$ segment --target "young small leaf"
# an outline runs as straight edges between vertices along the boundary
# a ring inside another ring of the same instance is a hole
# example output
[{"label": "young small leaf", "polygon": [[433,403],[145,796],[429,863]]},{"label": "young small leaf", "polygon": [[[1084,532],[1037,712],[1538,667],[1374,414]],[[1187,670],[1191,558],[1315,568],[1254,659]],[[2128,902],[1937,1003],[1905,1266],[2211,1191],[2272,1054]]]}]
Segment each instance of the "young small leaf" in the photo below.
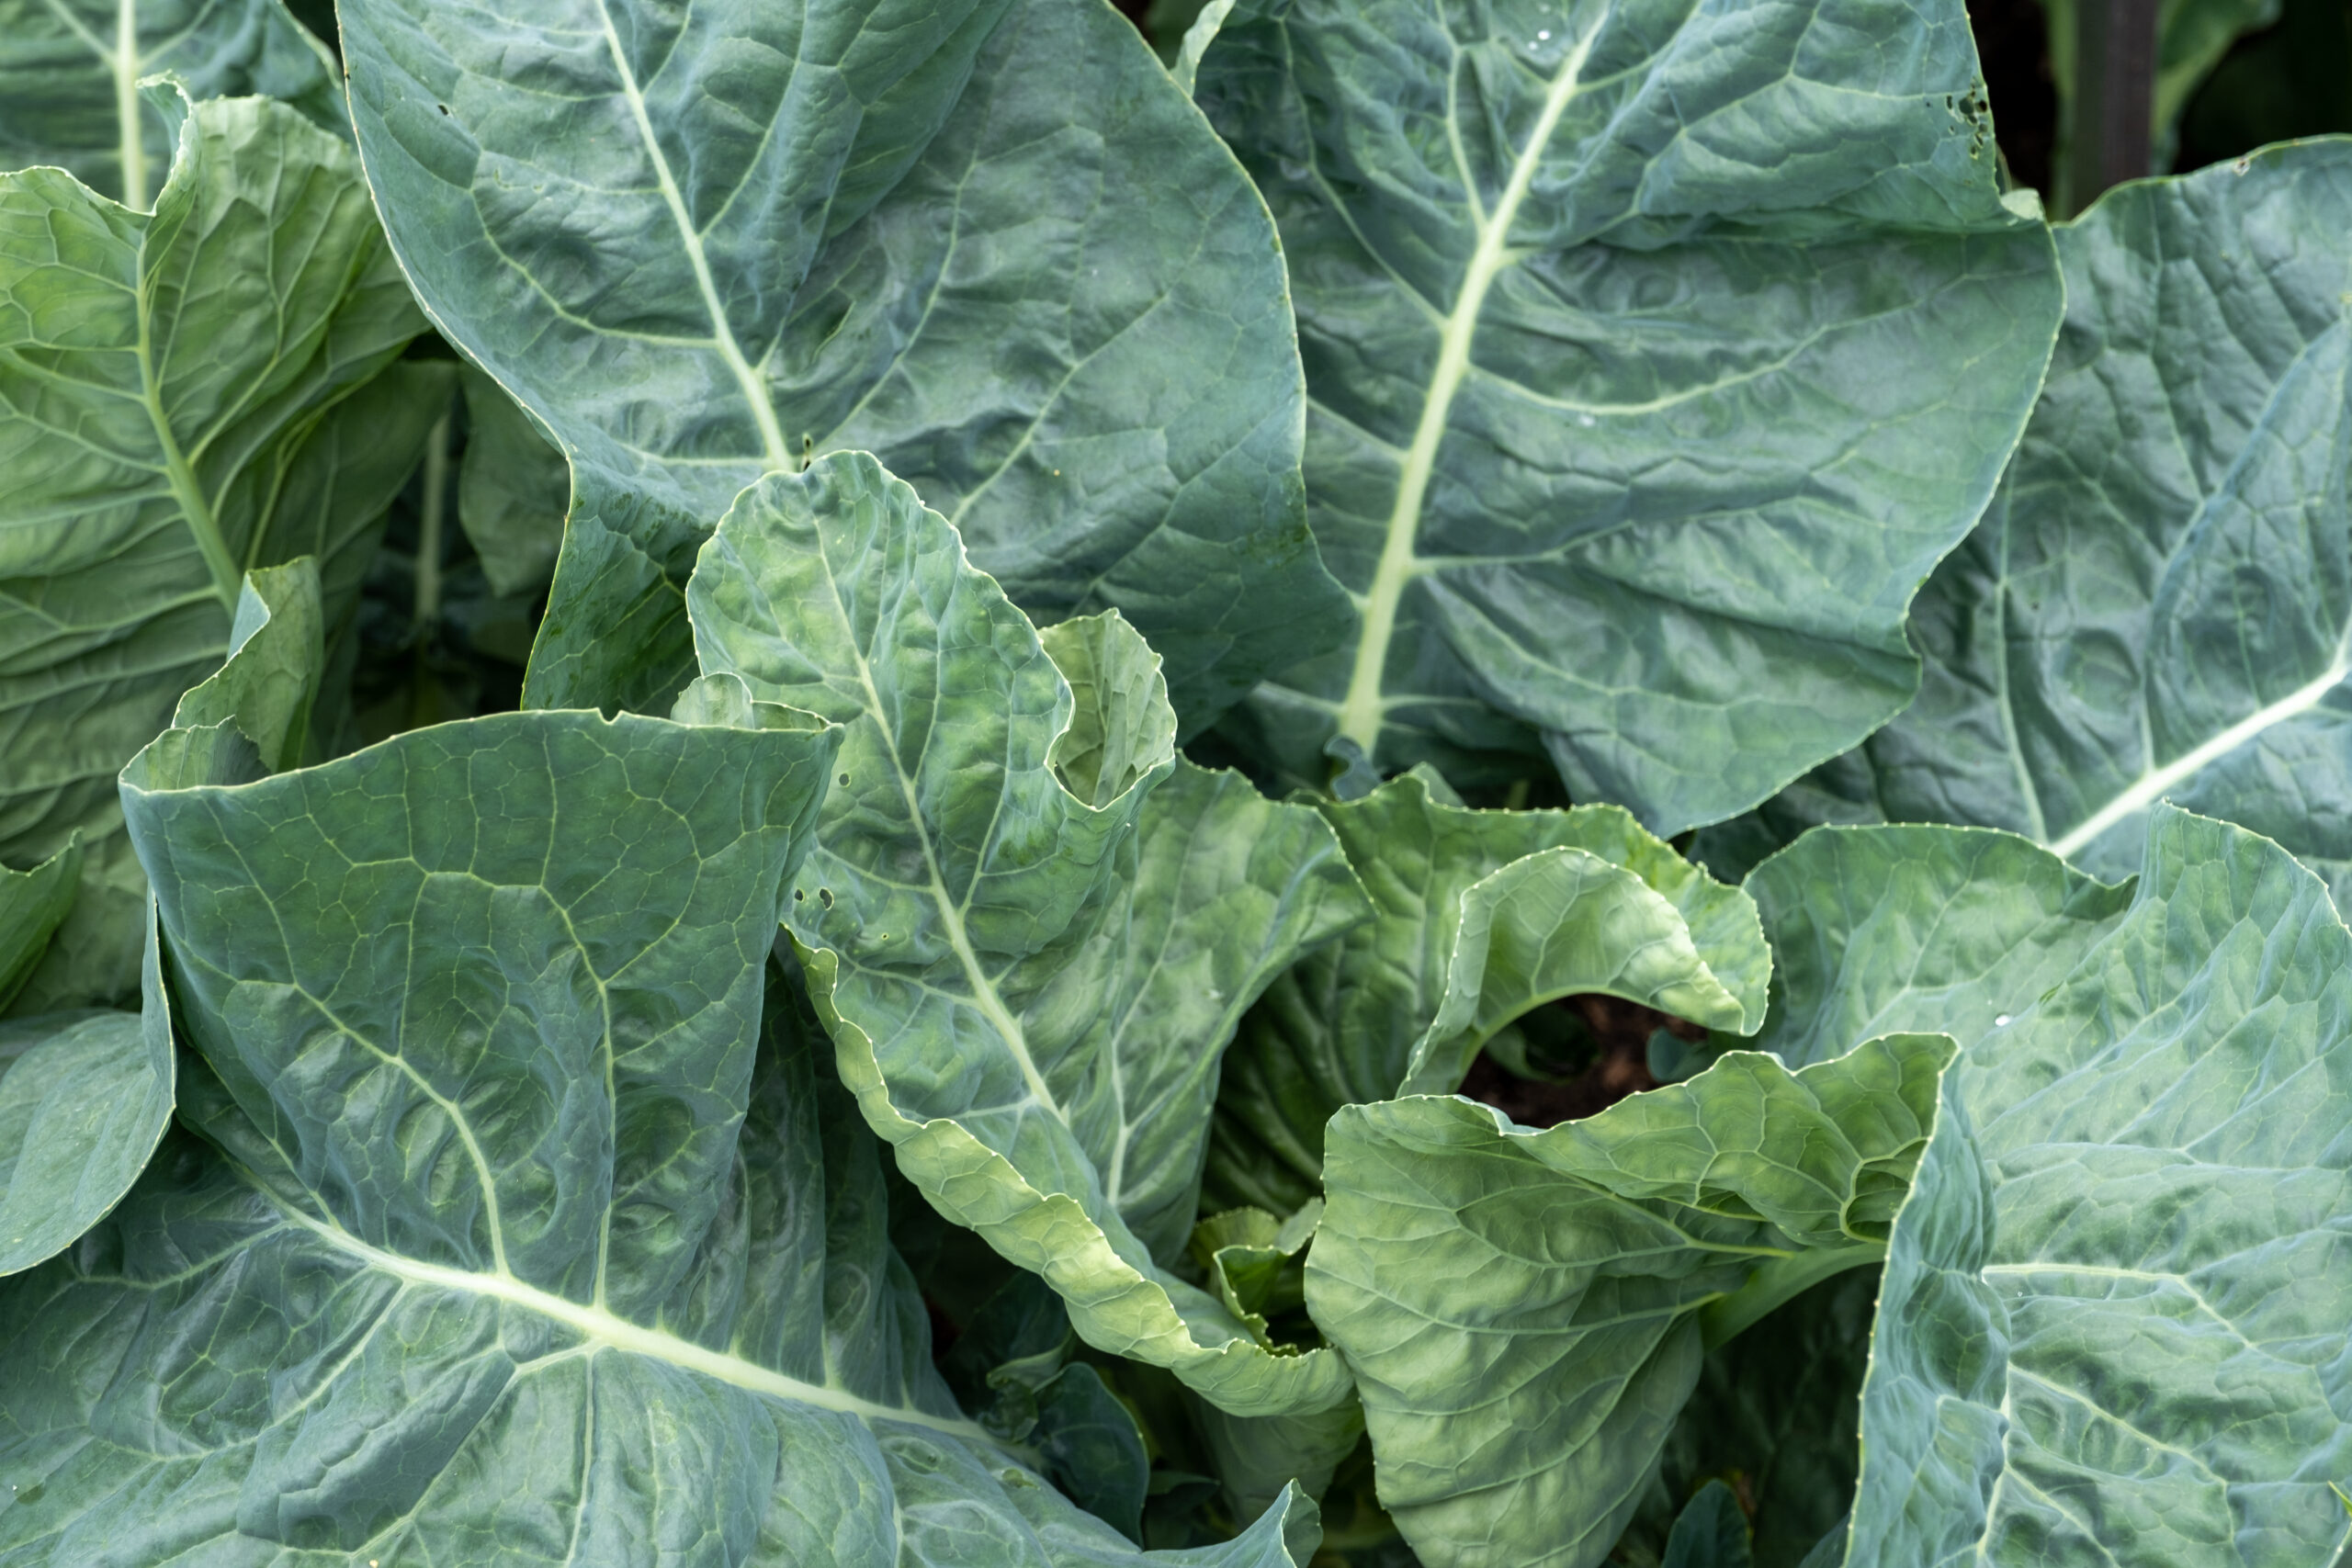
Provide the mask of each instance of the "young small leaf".
[{"label": "young small leaf", "polygon": [[1416,1098],[1344,1109],[1332,1119],[1326,1176],[1330,1201],[1307,1264],[1306,1297],[1315,1320],[1354,1368],[1379,1468],[1381,1501],[1430,1568],[1509,1563],[1587,1568],[1609,1554],[1697,1381],[1703,1350],[1823,1277],[1883,1258],[1888,1218],[1928,1136],[1939,1076],[1953,1048],[1943,1035],[1894,1035],[1792,1074],[1766,1053],[1731,1052],[1690,1082],[1628,1098],[1593,1117],[1533,1133],[1464,1099]]},{"label": "young small leaf", "polygon": [[1206,1185],[1215,1204],[1292,1212],[1317,1190],[1324,1125],[1333,1111],[1408,1092],[1451,1093],[1479,1047],[1513,1017],[1553,996],[1596,991],[1665,1009],[1724,1030],[1751,1032],[1761,1021],[1771,960],[1747,895],[1705,876],[1616,807],[1532,812],[1474,811],[1441,796],[1431,777],[1413,772],[1360,799],[1320,807],[1372,897],[1376,917],[1291,966],[1246,1018],[1221,1089]]}]

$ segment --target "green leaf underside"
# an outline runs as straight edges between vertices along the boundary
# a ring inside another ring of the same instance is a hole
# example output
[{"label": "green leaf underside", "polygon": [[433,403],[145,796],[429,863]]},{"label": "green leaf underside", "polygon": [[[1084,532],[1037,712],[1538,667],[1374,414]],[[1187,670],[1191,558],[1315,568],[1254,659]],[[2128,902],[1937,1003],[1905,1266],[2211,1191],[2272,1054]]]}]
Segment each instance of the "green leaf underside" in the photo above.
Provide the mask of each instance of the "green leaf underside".
[{"label": "green leaf underside", "polygon": [[1317,1191],[1325,1122],[1341,1106],[1386,1100],[1401,1092],[1451,1092],[1482,1043],[1538,1001],[1579,991],[1609,993],[1734,1032],[1752,1032],[1761,1021],[1771,959],[1746,895],[1711,880],[1613,806],[1537,812],[1476,811],[1437,798],[1425,777],[1408,773],[1358,801],[1321,807],[1372,897],[1376,917],[1286,970],[1245,1019],[1221,1085],[1206,1186],[1214,1207],[1250,1204],[1288,1213]]},{"label": "green leaf underside", "polygon": [[1041,618],[1120,606],[1170,660],[1181,708],[1203,718],[1224,708],[1266,671],[1335,644],[1345,606],[1306,534],[1297,469],[1303,394],[1283,267],[1269,217],[1241,172],[1124,20],[1093,0],[958,0],[944,8],[905,0],[718,0],[682,12],[636,0],[507,1],[455,11],[426,0],[352,0],[343,14],[357,133],[397,247],[442,330],[539,416],[572,460],[575,504],[530,677],[530,702],[655,704],[694,672],[680,594],[707,531],[742,487],[831,448],[871,448],[959,525],[978,561]]},{"label": "green leaf underside", "polygon": [[1957,0],[1891,7],[1870,0],[1773,7],[1652,0],[1420,6],[1403,0],[1254,0],[1228,15],[1200,66],[1202,103],[1268,194],[1292,267],[1310,401],[1306,472],[1317,542],[1361,611],[1350,648],[1283,675],[1254,700],[1256,735],[1293,773],[1319,784],[1326,738],[1351,739],[1385,769],[1427,759],[1461,783],[1523,775],[1529,755],[1547,752],[1576,798],[1620,800],[1662,834],[1731,816],[1894,715],[1917,687],[1902,617],[1915,588],[1980,513],[2039,386],[2062,301],[2047,234],[2002,204],[1968,23]]},{"label": "green leaf underside", "polygon": [[0,175],[0,750],[12,761],[0,790],[0,863],[44,860],[79,832],[85,848],[81,895],[18,1010],[116,999],[135,990],[143,921],[144,883],[122,833],[114,775],[168,723],[182,694],[221,666],[244,571],[309,554],[318,559],[329,624],[351,606],[381,520],[448,388],[447,367],[388,364],[424,324],[383,243],[350,149],[284,106],[255,98],[195,105],[164,88],[183,135],[153,216],[127,211],[51,169]]},{"label": "green leaf underside", "polygon": [[169,72],[185,83],[192,98],[258,96],[287,101],[319,126],[342,132],[346,124],[334,58],[277,0],[0,0],[0,170],[42,164],[62,167],[101,194],[141,212],[149,208],[173,158],[172,117],[143,104],[138,85],[147,75]]},{"label": "green leaf underside", "polygon": [[[1790,1015],[1815,1021],[1781,1038],[1818,1055],[1842,1029],[1947,1025],[1962,1041],[1929,1148],[1894,1229],[1862,1403],[1862,1476],[1844,1561],[2245,1567],[2333,1561],[2347,1526],[2328,1485],[2352,1468],[2352,1369],[2342,1355],[2345,1303],[2351,1300],[2352,943],[2320,882],[2274,845],[2232,826],[2160,807],[2137,887],[2106,889],[2031,844],[1992,832],[1935,828],[1826,829],[1808,836],[1750,879],[1777,947],[1816,955],[1785,969]],[[1811,913],[1789,919],[1799,888]]]},{"label": "green leaf underside", "polygon": [[2150,807],[2165,800],[2272,836],[2344,893],[2352,892],[2352,325],[2346,303],[2352,273],[2338,240],[2352,222],[2352,138],[2278,146],[2183,178],[2120,187],[2056,235],[2070,290],[2066,321],[2041,402],[1985,520],[1923,590],[1914,622],[1928,667],[1918,703],[1894,724],[1702,849],[1734,868],[1816,821],[1952,821],[2020,832],[2109,879],[2137,870]]},{"label": "green leaf underside", "polygon": [[1266,803],[1238,778],[1179,764],[1157,659],[1116,615],[1036,632],[991,580],[966,560],[955,528],[865,454],[838,454],[747,491],[706,547],[687,594],[703,667],[740,676],[754,696],[817,713],[847,728],[815,847],[786,901],[786,922],[807,959],[812,992],[836,1035],[843,1077],[925,1196],[1060,1292],[1089,1344],[1168,1367],[1210,1398],[1243,1415],[1325,1408],[1345,1395],[1346,1371],[1329,1351],[1272,1357],[1213,1300],[1160,1269],[1189,1232],[1219,1056],[1243,1010],[1299,950],[1363,917],[1362,897],[1330,832],[1310,808]]},{"label": "green leaf underside", "polygon": [[1380,1497],[1423,1562],[1438,1568],[1598,1564],[1633,1512],[1699,1374],[1709,1310],[1733,1304],[1774,1270],[1856,1267],[1883,1257],[1887,1224],[1928,1136],[1938,1076],[1952,1051],[1945,1036],[1892,1035],[1792,1074],[1765,1053],[1731,1053],[1690,1082],[1632,1097],[1592,1117],[1538,1133],[1513,1127],[1488,1108],[1458,1099],[1414,1098],[1345,1109],[1332,1119],[1327,1169],[1329,1201],[1307,1268],[1307,1300],[1317,1322],[1354,1367],[1379,1467]]},{"label": "green leaf underside", "polygon": [[[0,1451],[18,1492],[0,1520],[0,1562],[74,1562],[264,1556],[324,1561],[644,1563],[663,1557],[744,1563],[1128,1562],[1134,1550],[1012,1462],[961,1416],[931,1369],[922,1310],[886,1237],[878,1155],[779,992],[762,1001],[781,880],[805,846],[838,735],[822,729],[740,729],[568,713],[506,716],[414,733],[327,766],[236,787],[146,788],[160,761],[142,758],[126,785],[133,832],[150,859],[195,1049],[182,1111],[206,1144],[177,1137],[123,1209],[74,1253],[0,1292]],[[1278,1517],[1203,1562],[1283,1563]]]}]

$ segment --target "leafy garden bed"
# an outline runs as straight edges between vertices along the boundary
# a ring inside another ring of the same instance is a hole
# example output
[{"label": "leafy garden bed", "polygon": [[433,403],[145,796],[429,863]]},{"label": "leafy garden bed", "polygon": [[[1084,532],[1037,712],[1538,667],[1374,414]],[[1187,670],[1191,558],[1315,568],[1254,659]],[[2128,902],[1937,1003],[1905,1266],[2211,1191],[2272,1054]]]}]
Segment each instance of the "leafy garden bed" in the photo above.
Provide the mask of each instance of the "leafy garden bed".
[{"label": "leafy garden bed", "polygon": [[2352,139],[2314,139],[2117,190],[2059,226],[2002,175],[1966,17],[1949,0],[1462,5],[1216,0],[1162,60],[1096,0],[341,1],[338,60],[274,0],[1,1],[0,308],[0,1563],[1190,1563],[1524,1567],[2113,1563],[2325,1568],[2352,1534]]}]

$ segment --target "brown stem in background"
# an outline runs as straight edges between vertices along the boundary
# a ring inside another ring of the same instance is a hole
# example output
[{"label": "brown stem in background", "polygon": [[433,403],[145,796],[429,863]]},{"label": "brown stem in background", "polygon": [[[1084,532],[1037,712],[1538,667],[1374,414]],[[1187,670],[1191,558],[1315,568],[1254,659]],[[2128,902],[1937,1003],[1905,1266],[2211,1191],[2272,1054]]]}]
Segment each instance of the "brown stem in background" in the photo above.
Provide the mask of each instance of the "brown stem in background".
[{"label": "brown stem in background", "polygon": [[2106,188],[2150,174],[2156,51],[2158,0],[2075,0],[2075,97],[2074,133],[2067,152],[2067,205],[2075,212],[2086,207]]}]

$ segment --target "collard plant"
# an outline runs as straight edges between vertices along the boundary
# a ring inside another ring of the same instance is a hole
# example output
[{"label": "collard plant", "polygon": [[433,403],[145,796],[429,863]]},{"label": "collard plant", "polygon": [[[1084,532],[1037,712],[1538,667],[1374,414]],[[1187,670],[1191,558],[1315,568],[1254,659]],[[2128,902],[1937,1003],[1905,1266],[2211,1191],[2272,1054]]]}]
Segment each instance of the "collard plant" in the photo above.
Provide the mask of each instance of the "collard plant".
[{"label": "collard plant", "polygon": [[[2346,678],[2346,146],[2322,141],[2121,191],[2057,229],[2001,181],[1964,14],[1946,0],[1466,5],[1219,0],[1161,61],[1099,0],[343,3],[332,51],[271,0],[1,1],[0,272],[0,1563],[988,1564],[1508,1568],[2334,1563],[2352,1539],[2352,935],[2337,916],[2352,789],[2329,718]],[[351,746],[354,601],[409,574],[419,615],[455,518],[503,615],[537,614],[522,705]],[[1487,1102],[1579,1072],[1617,1097],[1538,1126]],[[1603,1006],[1655,1030],[1645,1058],[1589,1033]]]}]

